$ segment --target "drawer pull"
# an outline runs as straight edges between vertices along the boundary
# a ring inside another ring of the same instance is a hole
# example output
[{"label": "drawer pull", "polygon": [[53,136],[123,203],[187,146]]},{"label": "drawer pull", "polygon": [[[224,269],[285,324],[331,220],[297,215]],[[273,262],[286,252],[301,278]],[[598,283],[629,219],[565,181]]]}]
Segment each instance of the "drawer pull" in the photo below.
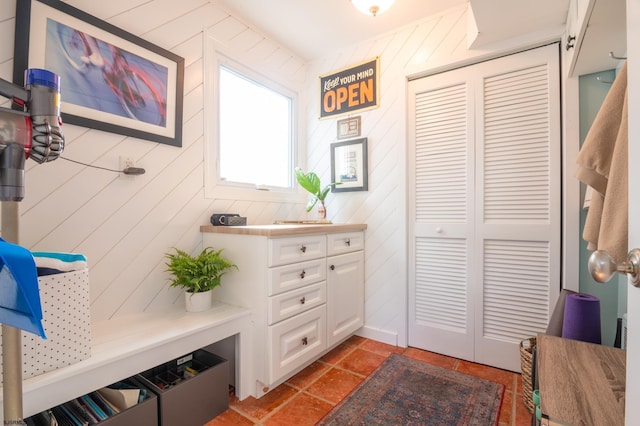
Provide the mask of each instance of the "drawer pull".
[{"label": "drawer pull", "polygon": [[300,247],[300,251],[303,253],[305,253],[307,249],[307,247],[303,245]]},{"label": "drawer pull", "polygon": [[303,337],[302,340],[302,345],[304,346],[308,345],[308,341],[307,337]]},{"label": "drawer pull", "polygon": [[345,242],[346,246],[350,246],[351,241],[349,240],[351,239],[349,239],[345,240]]},{"label": "drawer pull", "polygon": [[305,304],[306,300],[307,299],[303,296],[300,300],[301,305],[302,304]]},{"label": "drawer pull", "polygon": [[330,265],[330,268],[332,271],[335,270],[335,265]]},{"label": "drawer pull", "polygon": [[304,269],[300,274],[300,278],[303,279],[305,278],[306,272]]}]

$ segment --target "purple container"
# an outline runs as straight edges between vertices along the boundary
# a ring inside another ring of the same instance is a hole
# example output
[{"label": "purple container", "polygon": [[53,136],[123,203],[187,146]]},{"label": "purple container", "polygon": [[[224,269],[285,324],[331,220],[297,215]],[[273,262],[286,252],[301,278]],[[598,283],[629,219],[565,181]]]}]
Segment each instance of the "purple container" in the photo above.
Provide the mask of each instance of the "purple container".
[{"label": "purple container", "polygon": [[562,337],[570,339],[599,344],[601,344],[600,300],[596,297],[588,294],[580,293],[566,295],[562,333]]}]

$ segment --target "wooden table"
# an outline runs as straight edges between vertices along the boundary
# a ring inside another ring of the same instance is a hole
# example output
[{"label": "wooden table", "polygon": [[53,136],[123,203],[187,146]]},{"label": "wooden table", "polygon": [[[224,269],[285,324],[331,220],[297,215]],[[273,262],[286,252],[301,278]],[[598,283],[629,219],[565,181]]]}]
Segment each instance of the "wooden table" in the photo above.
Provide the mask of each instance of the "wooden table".
[{"label": "wooden table", "polygon": [[537,368],[541,401],[542,425],[624,425],[626,357],[626,351],[620,349],[552,336],[540,333],[537,338]]}]

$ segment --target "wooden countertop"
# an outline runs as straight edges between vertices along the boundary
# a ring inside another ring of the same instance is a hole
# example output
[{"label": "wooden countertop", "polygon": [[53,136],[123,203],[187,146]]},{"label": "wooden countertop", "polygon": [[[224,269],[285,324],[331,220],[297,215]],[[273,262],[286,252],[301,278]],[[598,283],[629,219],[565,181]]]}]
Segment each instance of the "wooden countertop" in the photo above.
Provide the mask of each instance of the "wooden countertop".
[{"label": "wooden countertop", "polygon": [[204,225],[200,227],[200,231],[204,233],[219,233],[230,234],[253,235],[259,235],[271,237],[280,236],[289,236],[307,234],[336,233],[358,231],[362,231],[367,228],[367,224],[297,224],[288,223],[284,224],[261,225],[239,226],[220,226]]},{"label": "wooden countertop", "polygon": [[537,338],[537,362],[542,416],[549,419],[549,424],[574,425],[624,425],[626,357],[626,351],[620,349],[552,336],[540,333]]}]

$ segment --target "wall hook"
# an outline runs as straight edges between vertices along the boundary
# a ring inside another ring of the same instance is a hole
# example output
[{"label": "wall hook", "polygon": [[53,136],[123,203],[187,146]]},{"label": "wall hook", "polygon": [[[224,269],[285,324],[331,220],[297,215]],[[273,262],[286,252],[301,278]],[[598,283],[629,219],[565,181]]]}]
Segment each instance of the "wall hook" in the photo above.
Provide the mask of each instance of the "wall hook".
[{"label": "wall hook", "polygon": [[576,36],[569,36],[567,39],[567,44],[566,42],[565,48],[568,52],[570,49],[575,47],[575,44]]},{"label": "wall hook", "polygon": [[615,60],[625,60],[628,58],[626,57],[620,57],[616,55],[615,55],[613,51],[610,51],[609,54],[610,58],[614,59]]}]

